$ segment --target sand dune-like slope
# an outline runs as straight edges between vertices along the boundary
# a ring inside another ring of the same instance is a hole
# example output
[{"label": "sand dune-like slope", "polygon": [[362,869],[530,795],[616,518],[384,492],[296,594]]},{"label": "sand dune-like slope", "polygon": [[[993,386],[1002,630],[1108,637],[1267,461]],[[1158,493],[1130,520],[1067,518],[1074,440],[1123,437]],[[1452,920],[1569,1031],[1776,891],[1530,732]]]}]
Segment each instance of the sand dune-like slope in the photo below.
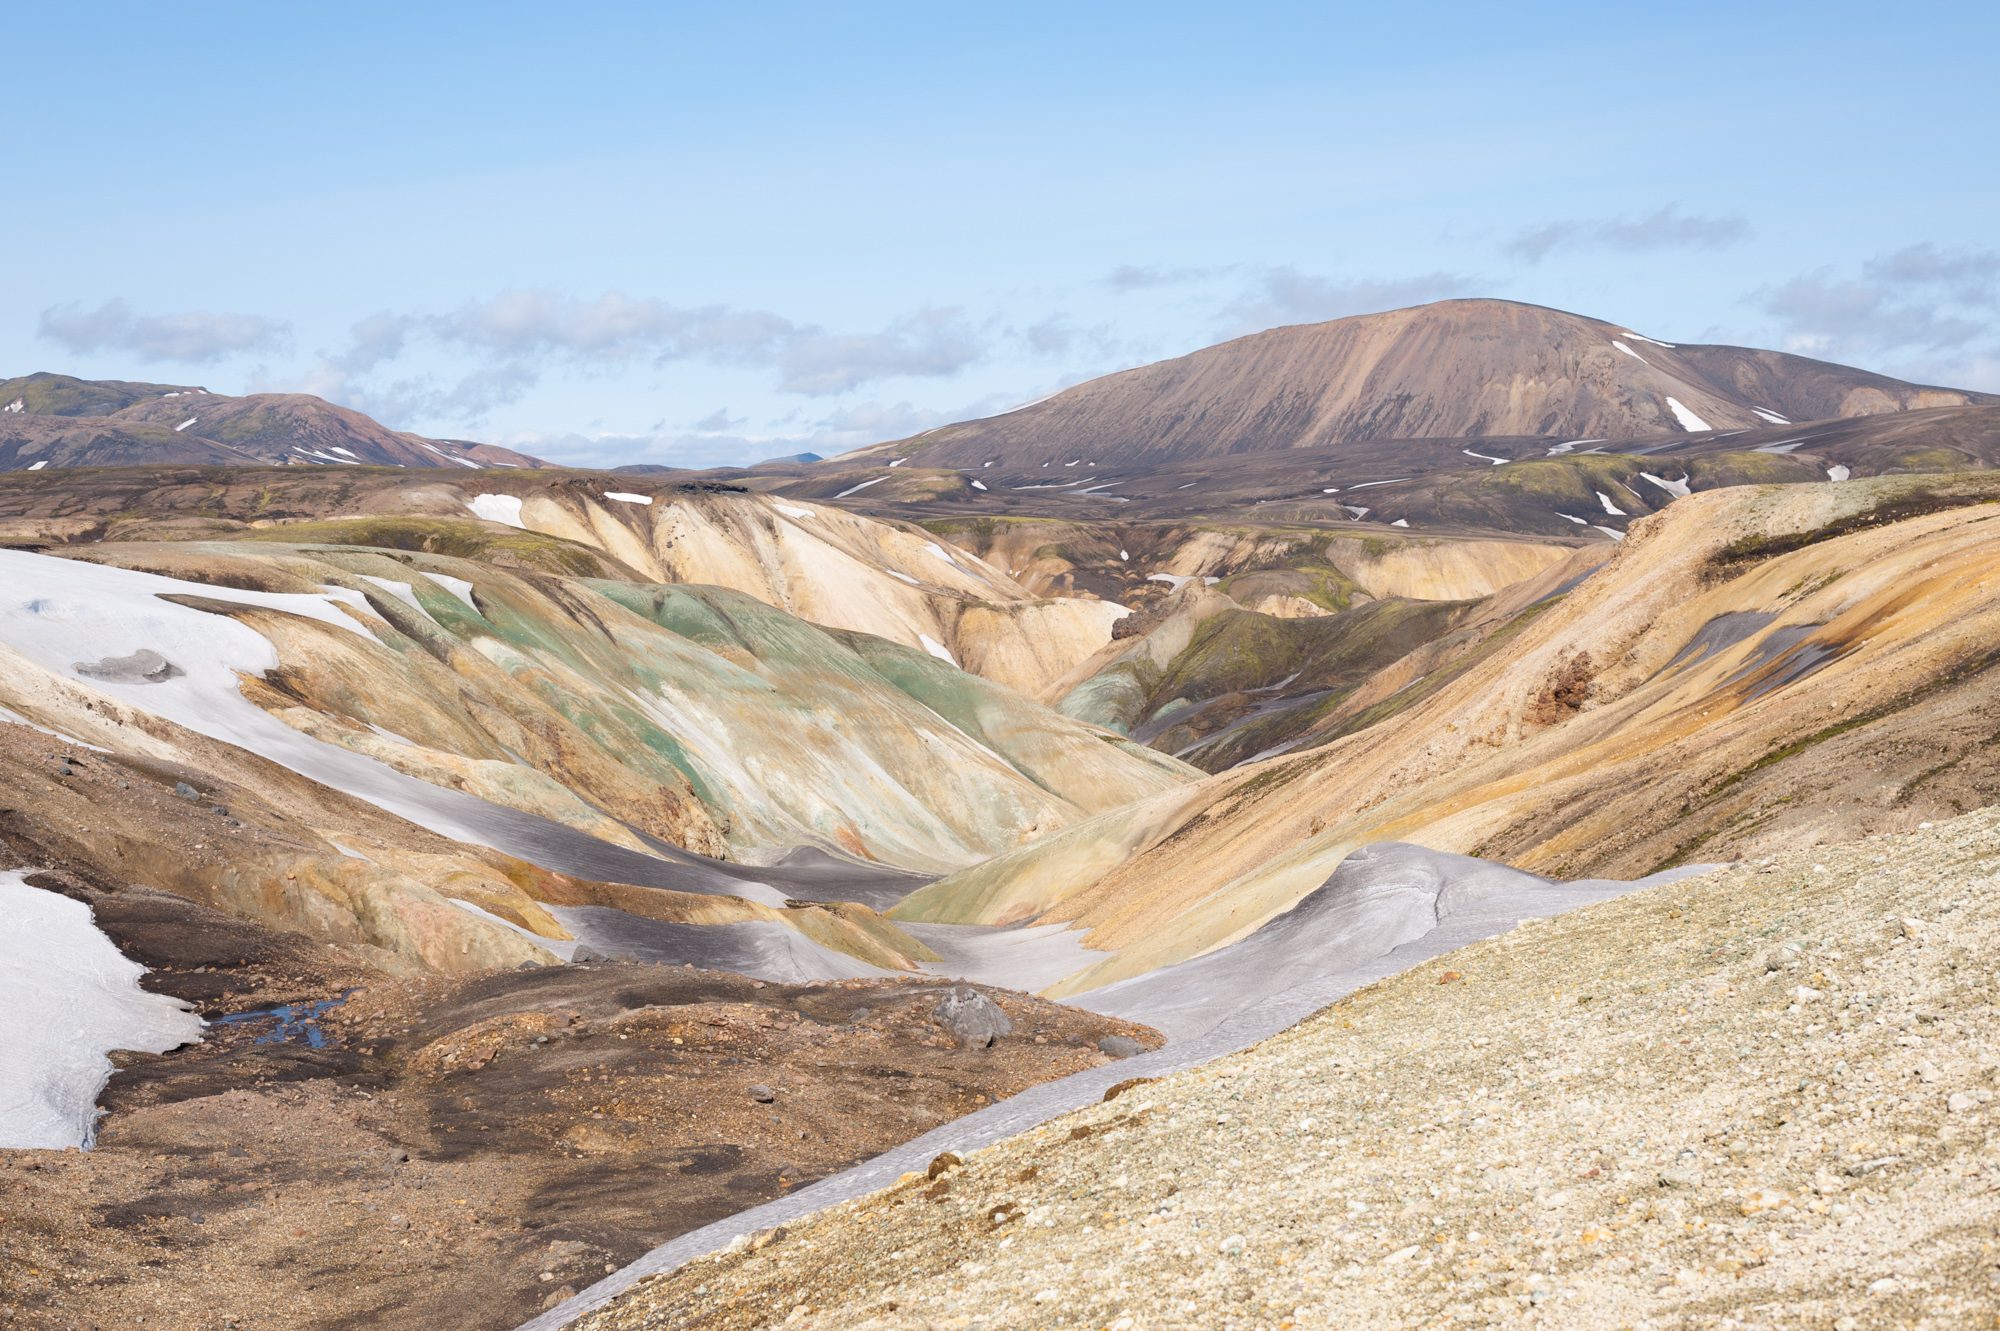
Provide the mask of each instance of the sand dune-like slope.
[{"label": "sand dune-like slope", "polygon": [[1481,299],[1450,301],[1258,333],[1184,356],[1097,379],[1000,416],[949,426],[870,451],[874,456],[911,458],[911,465],[1009,468],[1128,464],[1373,440],[1507,436],[1613,439],[1856,416],[1992,400],[1988,395],[1914,385],[1856,369],[1774,352],[1731,347],[1670,345],[1611,323],[1533,305]]},{"label": "sand dune-like slope", "polygon": [[827,1212],[756,1236],[652,1281],[571,1324],[581,1331],[916,1328],[1239,1327],[1529,1324],[1565,1328],[1739,1324],[1853,1327],[1982,1325],[1993,1316],[1991,1236],[2000,1220],[1995,962],[2000,959],[2000,816],[1989,810],[1928,830],[1778,856],[1522,926],[1365,989],[1287,1033],[1225,1060],[1127,1089],[1116,1098]]},{"label": "sand dune-like slope", "polygon": [[1567,593],[1529,606],[1451,668],[1404,682],[1365,717],[1374,724],[1322,748],[1250,765],[1106,814],[924,889],[897,907],[900,918],[977,922],[1071,922],[1115,956],[1055,987],[1070,994],[1176,963],[1239,937],[1297,902],[1361,843],[1414,838],[1435,849],[1481,854],[1553,876],[1634,876],[1676,863],[1849,838],[1992,802],[2000,789],[1988,720],[2000,689],[2000,483],[1976,477],[1884,479],[1838,486],[1747,488],[1696,495],[1641,523],[1607,565]]}]

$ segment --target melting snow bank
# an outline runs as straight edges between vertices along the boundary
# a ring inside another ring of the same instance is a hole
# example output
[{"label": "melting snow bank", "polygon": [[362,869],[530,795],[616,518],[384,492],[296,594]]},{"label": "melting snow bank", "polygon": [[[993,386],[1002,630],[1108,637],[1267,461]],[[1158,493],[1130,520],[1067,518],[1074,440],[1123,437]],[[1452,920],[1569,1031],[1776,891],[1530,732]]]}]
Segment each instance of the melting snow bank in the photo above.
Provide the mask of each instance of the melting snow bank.
[{"label": "melting snow bank", "polygon": [[1150,1023],[1175,1037],[1163,1048],[1042,1084],[793,1193],[671,1240],[570,1300],[525,1324],[519,1331],[556,1331],[647,1278],[728,1246],[735,1238],[792,1221],[893,1184],[906,1172],[921,1172],[943,1150],[967,1154],[1101,1099],[1108,1087],[1130,1078],[1160,1076],[1237,1052],[1300,1021],[1350,993],[1447,952],[1507,931],[1523,919],[1544,917],[1641,888],[1704,872],[1714,866],[1691,866],[1636,881],[1586,880],[1564,884],[1482,860],[1389,842],[1357,851],[1315,892],[1244,940],[1192,961],[1085,995],[1077,1005]]},{"label": "melting snow bank", "polygon": [[140,989],[144,968],[125,958],[95,924],[88,905],[25,884],[23,871],[0,871],[0,1038],[0,1149],[58,1149],[89,1146],[94,1136],[97,1097],[114,1069],[107,1056],[115,1048],[160,1053],[200,1039],[202,1020],[177,1000]]},{"label": "melting snow bank", "polygon": [[522,519],[522,500],[519,496],[494,494],[481,494],[466,502],[466,507],[479,517],[486,520],[525,529],[525,525]]},{"label": "melting snow bank", "polygon": [[1673,397],[1668,395],[1665,400],[1667,406],[1683,429],[1690,432],[1708,431],[1713,428],[1700,416]]}]

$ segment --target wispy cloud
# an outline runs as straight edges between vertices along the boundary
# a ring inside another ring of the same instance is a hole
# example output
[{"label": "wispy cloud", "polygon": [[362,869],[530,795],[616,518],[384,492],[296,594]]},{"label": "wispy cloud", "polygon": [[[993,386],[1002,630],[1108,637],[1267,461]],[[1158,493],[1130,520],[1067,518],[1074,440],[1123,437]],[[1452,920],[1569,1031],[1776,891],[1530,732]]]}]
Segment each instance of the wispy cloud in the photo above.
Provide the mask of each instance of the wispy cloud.
[{"label": "wispy cloud", "polygon": [[[841,395],[880,379],[948,377],[984,358],[990,352],[988,331],[975,326],[959,308],[923,308],[874,331],[839,332],[767,311],[717,305],[685,306],[613,292],[586,299],[538,288],[507,291],[440,314],[379,313],[353,326],[347,345],[321,355],[304,386],[362,409],[398,420],[457,418],[474,425],[490,412],[520,398],[551,369],[585,367],[598,371],[622,362],[662,364],[687,361],[770,369],[780,389],[807,397]],[[456,381],[430,374],[384,380],[383,375],[419,340],[473,365]]]},{"label": "wispy cloud", "polygon": [[1864,261],[1857,276],[1841,276],[1829,267],[1811,271],[1757,292],[1753,301],[1782,328],[1788,349],[1820,354],[1851,352],[1932,352],[1969,347],[1993,333],[1992,311],[2000,305],[2000,252],[1982,250],[1945,251],[1925,242]]},{"label": "wispy cloud", "polygon": [[1749,300],[1777,324],[1782,350],[1824,358],[1877,360],[1902,377],[1988,390],[2000,389],[2000,328],[1995,321],[2000,305],[2000,251],[1980,249],[1947,250],[1922,242],[1871,258],[1860,265],[1858,275],[1844,275],[1831,268],[1816,269],[1755,292]]},{"label": "wispy cloud", "polygon": [[1507,256],[1535,264],[1557,251],[1596,248],[1633,252],[1680,248],[1721,248],[1747,239],[1752,233],[1747,219],[1737,214],[1713,215],[1683,214],[1678,205],[1669,203],[1651,214],[1630,218],[1551,221],[1522,231],[1501,248]]},{"label": "wispy cloud", "polygon": [[115,298],[92,310],[75,303],[45,309],[39,319],[39,335],[77,353],[115,351],[147,361],[168,361],[195,364],[210,363],[236,353],[281,350],[289,341],[290,325],[255,314],[198,312],[152,315],[136,315],[124,299]]},{"label": "wispy cloud", "polygon": [[496,441],[553,460],[586,467],[649,463],[694,469],[741,465],[808,452],[831,456],[868,444],[904,437],[953,422],[988,415],[1016,404],[996,395],[945,409],[920,407],[907,401],[870,401],[844,406],[818,417],[799,420],[789,429],[781,427],[765,431],[743,431],[744,421],[719,412],[680,430],[662,426],[644,433],[513,433]]},{"label": "wispy cloud", "polygon": [[1221,311],[1226,326],[1239,333],[1285,324],[1320,321],[1472,294],[1481,286],[1479,278],[1441,271],[1395,278],[1334,278],[1303,273],[1291,265],[1263,270],[1252,284]]},{"label": "wispy cloud", "polygon": [[1122,293],[1205,281],[1231,271],[1231,267],[1160,266],[1122,264],[1115,267],[1101,280],[1101,284],[1115,292]]},{"label": "wispy cloud", "polygon": [[876,333],[838,334],[815,328],[794,329],[783,342],[777,357],[781,387],[787,391],[814,396],[841,394],[878,379],[902,377],[946,377],[974,364],[986,354],[985,344],[959,308],[921,310]]}]

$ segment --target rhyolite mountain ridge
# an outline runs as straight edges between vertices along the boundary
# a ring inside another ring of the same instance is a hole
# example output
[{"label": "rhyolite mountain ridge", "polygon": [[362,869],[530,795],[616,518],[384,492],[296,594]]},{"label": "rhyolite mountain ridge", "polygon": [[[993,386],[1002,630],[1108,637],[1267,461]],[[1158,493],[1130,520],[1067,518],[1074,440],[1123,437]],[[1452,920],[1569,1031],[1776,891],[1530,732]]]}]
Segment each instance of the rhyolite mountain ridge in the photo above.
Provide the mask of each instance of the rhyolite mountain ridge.
[{"label": "rhyolite mountain ridge", "polygon": [[90,381],[59,374],[40,372],[0,382],[0,470],[176,464],[221,465],[382,465],[415,468],[545,467],[548,463],[510,449],[468,441],[433,439],[387,428],[366,415],[307,394],[271,393],[227,396],[194,386],[122,381]]},{"label": "rhyolite mountain ridge", "polygon": [[1520,437],[1593,441],[1788,424],[1929,408],[2000,403],[2000,396],[1911,384],[1878,374],[1775,351],[1665,342],[1609,322],[1516,301],[1465,299],[1268,330],[1182,356],[1097,378],[1008,413],[950,425],[864,451],[906,458],[912,466],[1013,468],[1150,463],[1384,440]]}]

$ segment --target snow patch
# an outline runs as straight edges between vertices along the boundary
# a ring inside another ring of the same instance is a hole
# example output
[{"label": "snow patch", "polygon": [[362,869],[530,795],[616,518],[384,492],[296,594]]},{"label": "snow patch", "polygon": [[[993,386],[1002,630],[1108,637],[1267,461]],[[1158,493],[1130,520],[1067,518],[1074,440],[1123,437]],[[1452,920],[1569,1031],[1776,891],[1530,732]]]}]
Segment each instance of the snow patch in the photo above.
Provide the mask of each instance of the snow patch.
[{"label": "snow patch", "polygon": [[114,1069],[106,1055],[118,1049],[160,1053],[199,1039],[204,1023],[180,1001],[140,989],[144,968],[124,957],[95,923],[88,905],[25,884],[26,870],[0,872],[0,986],[0,1149],[88,1148],[94,1136],[97,1097]]},{"label": "snow patch", "polygon": [[1639,361],[1643,364],[1650,364],[1640,355],[1624,342],[1614,339],[1611,344],[1615,349]]},{"label": "snow patch", "polygon": [[1625,511],[1615,506],[1611,498],[1602,491],[1595,492],[1607,514],[1615,516],[1628,516]]},{"label": "snow patch", "polygon": [[1624,533],[1617,530],[1600,525],[1592,524],[1594,529],[1599,531],[1605,534],[1615,541],[1622,541],[1624,538]]},{"label": "snow patch", "polygon": [[350,458],[354,458],[358,456],[346,448],[338,446],[329,446],[332,452],[342,454]]},{"label": "snow patch", "polygon": [[496,494],[480,494],[467,502],[467,507],[480,518],[526,530],[521,517],[522,501],[519,496]]},{"label": "snow patch", "polygon": [[1847,466],[1839,464],[1832,464],[1827,467],[1829,480],[1835,482],[1846,481],[1851,475],[1851,471]]},{"label": "snow patch", "polygon": [[175,432],[181,432],[185,431],[197,423],[198,417],[191,417],[174,427]]},{"label": "snow patch", "polygon": [[1689,476],[1685,474],[1677,480],[1670,480],[1648,473],[1641,472],[1642,477],[1675,498],[1684,498],[1690,495]]},{"label": "snow patch", "polygon": [[988,487],[982,482],[975,479],[970,482],[972,488],[982,491],[988,490]]},{"label": "snow patch", "polygon": [[886,477],[875,477],[836,494],[835,498],[847,497],[887,479]]},{"label": "snow patch", "polygon": [[773,507],[783,515],[796,519],[807,519],[815,516],[814,511],[810,509],[774,502]]},{"label": "snow patch", "polygon": [[1708,431],[1713,428],[1702,418],[1672,396],[1668,396],[1665,400],[1667,406],[1683,429],[1690,432]]},{"label": "snow patch", "polygon": [[940,545],[934,541],[925,543],[925,550],[933,556],[947,563],[956,566],[956,561],[953,556]]},{"label": "snow patch", "polygon": [[1558,515],[1578,525],[1591,525],[1587,518],[1572,515],[1558,511]]},{"label": "snow patch", "polygon": [[44,469],[48,464],[47,459],[39,460],[32,464],[26,469],[29,471],[38,471]]},{"label": "snow patch", "polygon": [[649,506],[653,504],[654,500],[652,496],[628,492],[605,492],[606,499],[623,503]]},{"label": "snow patch", "polygon": [[1668,349],[1673,349],[1678,345],[1657,340],[1626,330],[1625,335],[1637,341]]},{"label": "snow patch", "polygon": [[895,459],[887,464],[891,468],[903,466],[909,459],[907,457]]},{"label": "snow patch", "polygon": [[1409,525],[1406,519],[1399,518],[1391,522],[1389,526],[1407,528]]},{"label": "snow patch", "polygon": [[438,573],[426,573],[426,577],[458,598],[475,613],[479,613],[478,608],[473,599],[473,585],[470,581]]},{"label": "snow patch", "polygon": [[927,634],[919,633],[920,641],[925,650],[935,657],[955,666],[959,664],[946,646]]},{"label": "snow patch", "polygon": [[1468,449],[1462,449],[1461,453],[1481,460],[1485,460],[1494,465],[1505,465],[1509,459],[1480,454]]},{"label": "snow patch", "polygon": [[1771,411],[1760,408],[1752,408],[1753,413],[1769,423],[1780,425],[1789,425],[1793,423],[1783,416]]},{"label": "snow patch", "polygon": [[906,573],[892,569],[886,571],[893,577],[913,586],[922,586],[918,579]]},{"label": "snow patch", "polygon": [[1366,482],[1351,486],[1350,489],[1359,489],[1390,484],[1400,483],[1409,478],[1397,478],[1388,480]]},{"label": "snow patch", "polygon": [[422,613],[426,613],[418,600],[410,583],[369,575],[357,575],[363,580],[378,587]]},{"label": "snow patch", "polygon": [[25,398],[17,397],[0,410],[12,414],[19,414],[25,412]]}]

